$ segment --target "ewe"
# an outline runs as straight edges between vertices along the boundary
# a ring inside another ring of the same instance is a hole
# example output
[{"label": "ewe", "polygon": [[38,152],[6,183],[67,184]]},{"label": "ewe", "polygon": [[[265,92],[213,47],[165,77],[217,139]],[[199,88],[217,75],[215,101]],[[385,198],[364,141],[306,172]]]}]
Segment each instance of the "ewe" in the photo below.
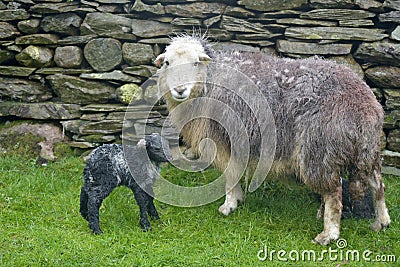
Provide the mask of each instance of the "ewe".
[{"label": "ewe", "polygon": [[[357,188],[360,192],[351,192],[355,197],[363,195],[363,190],[369,186],[374,198],[376,219],[370,228],[377,231],[390,225],[390,220],[384,197],[385,187],[381,178],[380,144],[383,116],[382,108],[366,83],[346,67],[316,58],[302,59],[298,60],[272,57],[262,53],[217,52],[212,50],[209,43],[201,37],[182,35],[174,38],[166,48],[164,53],[158,56],[155,63],[163,67],[159,70],[158,87],[164,94],[169,111],[186,101],[201,97],[218,100],[231,108],[242,121],[249,137],[250,149],[250,162],[259,159],[261,134],[260,125],[254,118],[254,113],[236,93],[219,86],[213,86],[206,82],[220,79],[229,68],[234,69],[250,78],[267,100],[275,122],[276,132],[276,148],[272,169],[275,174],[284,174],[293,173],[312,190],[322,195],[324,206],[322,212],[324,220],[324,230],[314,238],[314,242],[325,245],[339,237],[342,208],[342,197],[341,176],[349,174],[350,188]],[[223,172],[232,156],[234,162],[237,155],[231,152],[231,142],[228,132],[215,121],[207,118],[200,118],[189,121],[185,126],[179,124],[189,111],[175,112],[170,117],[174,123],[183,128],[180,133],[186,143],[194,149],[199,149],[200,140],[207,138],[214,140],[217,150],[213,164]],[[226,172],[226,200],[219,210],[222,214],[227,215],[234,210],[242,199],[241,185],[229,175],[234,172]],[[193,112],[200,110],[212,110],[214,106],[198,107],[195,100],[191,104]],[[234,78],[225,80],[228,88],[241,87]],[[252,173],[251,166],[248,173]]]}]

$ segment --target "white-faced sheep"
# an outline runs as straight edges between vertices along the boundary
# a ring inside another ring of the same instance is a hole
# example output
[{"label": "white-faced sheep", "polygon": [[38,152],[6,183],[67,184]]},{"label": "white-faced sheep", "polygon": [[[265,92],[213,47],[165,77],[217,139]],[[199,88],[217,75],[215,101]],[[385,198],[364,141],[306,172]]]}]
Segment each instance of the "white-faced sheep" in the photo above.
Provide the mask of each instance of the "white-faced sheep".
[{"label": "white-faced sheep", "polygon": [[[84,169],[84,184],[81,190],[80,201],[80,214],[89,222],[89,226],[93,233],[99,234],[102,233],[99,223],[99,209],[103,201],[116,187],[121,185],[126,186],[131,189],[133,193],[140,210],[140,225],[144,231],[151,230],[151,226],[147,217],[147,212],[152,219],[158,219],[159,216],[153,202],[152,186],[158,174],[161,162],[166,162],[172,159],[168,141],[158,134],[153,134],[143,139],[141,139],[136,146],[124,146],[116,144],[105,144],[93,150]],[[123,149],[128,149],[125,155]]]},{"label": "white-faced sheep", "polygon": [[[275,121],[276,131],[276,150],[272,167],[273,173],[293,173],[312,190],[322,195],[325,208],[322,212],[324,220],[324,230],[314,238],[314,242],[325,245],[339,237],[342,206],[342,197],[341,176],[349,174],[350,189],[354,184],[360,190],[369,186],[373,195],[376,219],[370,228],[377,231],[390,225],[390,218],[386,207],[384,195],[385,187],[381,178],[380,141],[383,119],[383,109],[366,83],[352,72],[349,68],[314,57],[307,59],[292,59],[271,57],[263,53],[235,52],[215,52],[205,39],[194,36],[182,35],[172,39],[165,52],[158,56],[155,62],[160,66],[158,85],[165,98],[169,111],[189,99],[204,97],[215,99],[228,106],[237,113],[246,128],[250,144],[250,160],[259,158],[260,134],[259,124],[254,120],[252,111],[247,107],[245,102],[232,92],[220,86],[204,86],[216,75],[220,75],[224,71],[213,69],[209,63],[217,63],[219,67],[226,66],[246,75],[254,82],[267,100]],[[199,118],[188,122],[182,129],[180,134],[188,145],[196,150],[202,139],[209,138],[215,141],[218,149],[213,164],[223,172],[232,156],[230,141],[225,129],[212,119]],[[226,200],[219,209],[222,214],[227,215],[234,210],[242,199],[241,184],[232,182],[232,178],[226,173]],[[175,112],[171,117],[172,121],[178,124],[186,114]],[[168,72],[176,66],[185,66],[182,71]],[[227,84],[231,87],[239,86],[228,80]],[[201,107],[205,109],[214,107]]]}]

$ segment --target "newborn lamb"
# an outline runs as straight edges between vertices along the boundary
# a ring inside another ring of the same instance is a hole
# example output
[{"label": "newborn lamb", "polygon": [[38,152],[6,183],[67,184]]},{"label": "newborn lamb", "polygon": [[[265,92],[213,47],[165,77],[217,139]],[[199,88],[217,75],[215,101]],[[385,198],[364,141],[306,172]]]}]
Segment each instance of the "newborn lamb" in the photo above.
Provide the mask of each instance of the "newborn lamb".
[{"label": "newborn lamb", "polygon": [[125,146],[114,144],[105,144],[93,150],[84,169],[84,185],[81,190],[80,199],[80,213],[89,223],[90,229],[96,234],[102,233],[99,223],[99,209],[103,200],[118,186],[122,185],[126,186],[132,190],[137,203],[140,209],[140,224],[143,230],[147,231],[152,229],[147,216],[147,212],[152,219],[160,219],[153,202],[153,191],[152,186],[159,173],[160,166],[161,162],[166,162],[172,159],[171,152],[167,140],[158,134],[153,134],[143,139],[141,139],[136,146]]}]

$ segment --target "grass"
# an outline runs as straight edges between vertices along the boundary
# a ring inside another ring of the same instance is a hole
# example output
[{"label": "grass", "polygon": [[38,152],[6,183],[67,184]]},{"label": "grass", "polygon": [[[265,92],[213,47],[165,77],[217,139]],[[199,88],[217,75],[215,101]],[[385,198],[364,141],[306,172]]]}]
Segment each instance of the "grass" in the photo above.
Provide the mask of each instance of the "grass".
[{"label": "grass", "polygon": [[[181,208],[167,205],[156,201],[156,206],[161,216],[161,220],[152,222],[153,232],[142,233],[138,223],[138,209],[130,191],[122,187],[117,189],[104,202],[100,212],[103,235],[93,235],[79,213],[79,194],[82,183],[81,176],[84,164],[77,158],[68,158],[44,167],[35,166],[34,161],[16,157],[0,158],[0,266],[284,266],[398,266],[400,260],[395,263],[360,262],[341,259],[339,252],[337,260],[330,259],[326,253],[324,261],[279,261],[276,251],[273,260],[260,261],[257,255],[265,246],[269,253],[273,250],[286,250],[286,259],[297,256],[295,251],[315,250],[317,257],[325,250],[338,250],[335,243],[325,247],[313,244],[309,241],[323,228],[322,222],[314,218],[319,205],[317,198],[305,186],[292,185],[288,187],[275,182],[267,182],[263,188],[246,196],[246,202],[228,217],[221,216],[217,211],[222,199],[208,205],[195,208]],[[398,177],[386,176],[385,181],[387,188],[387,201],[392,220],[392,226],[384,232],[376,233],[369,230],[369,220],[346,219],[342,221],[341,235],[347,242],[347,247],[338,251],[343,255],[350,250],[358,250],[361,258],[363,251],[371,250],[370,257],[374,259],[376,255],[394,255],[400,259],[399,197],[400,190]],[[168,166],[163,168],[163,174],[179,184],[193,185],[197,179],[202,183],[217,176],[217,172],[212,170],[201,175],[187,174]]]}]

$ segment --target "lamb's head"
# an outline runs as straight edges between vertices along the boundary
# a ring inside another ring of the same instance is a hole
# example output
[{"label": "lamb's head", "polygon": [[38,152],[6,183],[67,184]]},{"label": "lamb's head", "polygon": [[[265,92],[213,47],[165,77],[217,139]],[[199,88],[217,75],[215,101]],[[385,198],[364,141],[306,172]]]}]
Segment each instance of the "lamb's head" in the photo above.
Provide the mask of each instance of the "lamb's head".
[{"label": "lamb's head", "polygon": [[173,101],[182,102],[192,97],[196,97],[201,95],[207,75],[207,65],[212,59],[206,54],[200,38],[191,36],[180,36],[172,39],[171,43],[166,48],[164,53],[159,55],[155,60],[155,64],[161,67],[159,83],[162,83],[161,87],[170,98]]},{"label": "lamb's head", "polygon": [[150,135],[145,137],[145,138],[140,140],[137,145],[140,148],[146,148],[147,153],[150,159],[151,160],[157,162],[167,162],[172,160],[172,156],[170,148],[169,143],[166,139],[159,134],[158,133],[154,133]]}]

